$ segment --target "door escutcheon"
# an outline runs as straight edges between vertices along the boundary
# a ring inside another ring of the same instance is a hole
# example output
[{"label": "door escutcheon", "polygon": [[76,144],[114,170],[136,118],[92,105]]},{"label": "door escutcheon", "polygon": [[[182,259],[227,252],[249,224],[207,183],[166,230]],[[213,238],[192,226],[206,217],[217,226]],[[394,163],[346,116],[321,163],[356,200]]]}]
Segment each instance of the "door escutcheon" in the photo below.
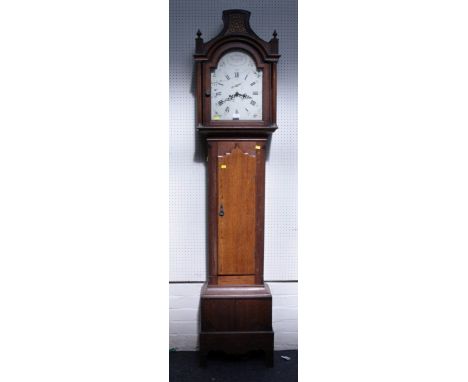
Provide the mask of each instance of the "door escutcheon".
[{"label": "door escutcheon", "polygon": [[219,216],[223,217],[224,215],[224,211],[223,206],[221,203],[219,214]]}]

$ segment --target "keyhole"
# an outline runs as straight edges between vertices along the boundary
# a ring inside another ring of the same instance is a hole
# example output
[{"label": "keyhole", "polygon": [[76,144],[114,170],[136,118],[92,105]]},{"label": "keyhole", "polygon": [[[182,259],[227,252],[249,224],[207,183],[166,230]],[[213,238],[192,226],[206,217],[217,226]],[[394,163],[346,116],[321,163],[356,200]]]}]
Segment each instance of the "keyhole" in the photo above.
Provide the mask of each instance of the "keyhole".
[{"label": "keyhole", "polygon": [[221,203],[219,214],[220,217],[223,217],[224,215],[224,211],[223,206]]}]

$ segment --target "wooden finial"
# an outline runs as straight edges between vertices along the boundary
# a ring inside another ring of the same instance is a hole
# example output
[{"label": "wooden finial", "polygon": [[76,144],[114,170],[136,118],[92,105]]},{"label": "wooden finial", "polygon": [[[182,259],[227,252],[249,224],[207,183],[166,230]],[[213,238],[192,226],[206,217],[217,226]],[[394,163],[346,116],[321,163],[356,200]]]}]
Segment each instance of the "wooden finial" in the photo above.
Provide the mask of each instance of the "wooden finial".
[{"label": "wooden finial", "polygon": [[197,34],[196,32],[197,38],[195,39],[196,45],[196,52],[198,52],[198,53],[202,50],[203,44],[203,39],[201,37],[202,33],[198,28]]},{"label": "wooden finial", "polygon": [[273,33],[273,38],[276,39],[277,34],[276,29],[275,29]]}]

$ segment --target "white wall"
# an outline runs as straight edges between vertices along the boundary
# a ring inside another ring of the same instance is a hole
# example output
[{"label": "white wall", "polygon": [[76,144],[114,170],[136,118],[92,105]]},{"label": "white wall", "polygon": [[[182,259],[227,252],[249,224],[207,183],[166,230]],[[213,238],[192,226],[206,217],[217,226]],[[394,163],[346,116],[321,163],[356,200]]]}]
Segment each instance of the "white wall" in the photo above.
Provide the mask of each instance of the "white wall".
[{"label": "white wall", "polygon": [[[180,284],[170,284],[170,311],[169,316],[170,348],[176,348],[177,350],[194,351],[198,349],[199,317],[200,291],[203,283],[184,283]],[[275,350],[280,350],[297,349],[298,345],[297,308],[297,283],[276,282],[268,283],[272,292],[273,298],[273,309],[272,314],[273,328],[275,335],[275,339],[274,344]]]}]

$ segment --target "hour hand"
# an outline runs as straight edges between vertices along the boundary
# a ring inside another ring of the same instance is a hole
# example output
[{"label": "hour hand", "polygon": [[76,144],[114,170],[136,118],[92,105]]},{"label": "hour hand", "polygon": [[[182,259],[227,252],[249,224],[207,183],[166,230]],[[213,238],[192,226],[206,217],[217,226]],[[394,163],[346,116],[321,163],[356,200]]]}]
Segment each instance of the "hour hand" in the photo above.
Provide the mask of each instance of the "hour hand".
[{"label": "hour hand", "polygon": [[234,96],[233,95],[229,95],[229,97],[228,97],[223,100],[221,100],[217,102],[219,106],[223,105],[225,103],[234,99]]},{"label": "hour hand", "polygon": [[229,95],[226,99],[225,98],[223,102],[231,101],[237,96],[238,92],[234,93],[236,94],[233,94]]}]

